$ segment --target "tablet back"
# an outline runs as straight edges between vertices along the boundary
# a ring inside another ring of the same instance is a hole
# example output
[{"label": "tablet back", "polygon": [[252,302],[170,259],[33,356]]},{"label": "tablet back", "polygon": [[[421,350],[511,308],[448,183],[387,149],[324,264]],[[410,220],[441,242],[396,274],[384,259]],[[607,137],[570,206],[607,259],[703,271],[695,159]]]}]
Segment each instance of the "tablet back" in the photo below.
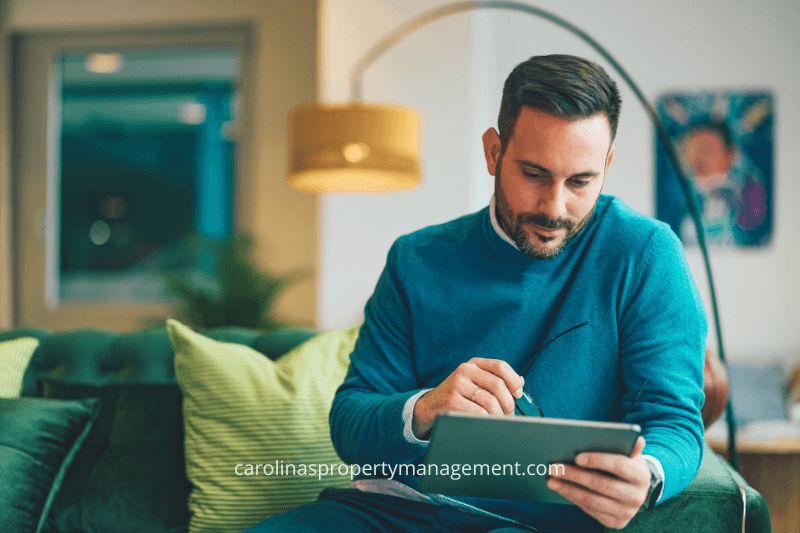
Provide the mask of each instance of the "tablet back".
[{"label": "tablet back", "polygon": [[437,418],[424,462],[426,470],[420,480],[420,491],[455,496],[465,496],[528,500],[556,503],[571,503],[545,486],[553,463],[574,463],[575,456],[582,451],[608,452],[629,455],[640,432],[639,425],[535,417],[483,416],[449,413]]}]

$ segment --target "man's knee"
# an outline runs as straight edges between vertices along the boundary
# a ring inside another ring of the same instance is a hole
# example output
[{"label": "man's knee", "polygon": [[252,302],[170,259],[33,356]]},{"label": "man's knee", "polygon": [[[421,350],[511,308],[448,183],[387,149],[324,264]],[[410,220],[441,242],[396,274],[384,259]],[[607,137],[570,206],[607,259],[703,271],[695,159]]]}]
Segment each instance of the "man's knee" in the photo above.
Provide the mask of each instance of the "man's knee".
[{"label": "man's knee", "polygon": [[307,506],[302,506],[287,512],[270,517],[261,522],[254,525],[244,531],[244,533],[252,533],[307,532],[312,533],[330,531],[330,529],[316,523],[313,509],[304,509],[314,504]]},{"label": "man's knee", "polygon": [[341,530],[354,532],[375,530],[370,525],[370,513],[366,509],[351,505],[345,500],[329,497],[343,491],[326,490],[322,493],[319,499],[311,503],[300,506],[286,512],[270,517],[246,530],[245,533],[290,533],[294,532],[325,533],[331,531],[332,523]]}]

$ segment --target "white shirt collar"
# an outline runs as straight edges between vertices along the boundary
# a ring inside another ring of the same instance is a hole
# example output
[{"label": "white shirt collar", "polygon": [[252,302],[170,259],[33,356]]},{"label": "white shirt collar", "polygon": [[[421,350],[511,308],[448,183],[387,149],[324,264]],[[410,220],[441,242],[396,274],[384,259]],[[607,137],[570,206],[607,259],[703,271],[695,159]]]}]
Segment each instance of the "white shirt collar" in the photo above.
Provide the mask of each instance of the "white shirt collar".
[{"label": "white shirt collar", "polygon": [[492,195],[490,202],[490,220],[493,228],[497,235],[506,242],[518,250],[520,250],[515,243],[504,231],[500,226],[497,220],[496,215],[495,199],[495,195]]}]

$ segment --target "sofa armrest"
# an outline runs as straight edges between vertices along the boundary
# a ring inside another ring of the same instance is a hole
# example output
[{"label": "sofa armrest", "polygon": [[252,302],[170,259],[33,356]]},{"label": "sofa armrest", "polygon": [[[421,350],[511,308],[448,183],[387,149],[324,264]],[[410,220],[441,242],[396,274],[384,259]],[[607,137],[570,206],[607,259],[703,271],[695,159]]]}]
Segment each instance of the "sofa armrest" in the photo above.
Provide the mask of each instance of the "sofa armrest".
[{"label": "sofa armrest", "polygon": [[706,445],[700,469],[691,484],[681,493],[653,509],[639,514],[622,531],[630,533],[686,531],[696,530],[702,523],[702,531],[710,533],[725,533],[742,532],[743,508],[746,502],[745,520],[747,533],[771,533],[771,525],[766,502],[762,496],[748,484],[725,460]]}]

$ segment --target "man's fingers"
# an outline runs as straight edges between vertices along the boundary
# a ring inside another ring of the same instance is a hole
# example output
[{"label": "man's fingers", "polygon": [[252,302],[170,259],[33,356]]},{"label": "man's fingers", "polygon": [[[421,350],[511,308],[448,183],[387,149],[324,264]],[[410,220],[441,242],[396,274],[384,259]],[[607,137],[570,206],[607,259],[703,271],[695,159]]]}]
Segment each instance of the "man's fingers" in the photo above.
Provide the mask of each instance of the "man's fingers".
[{"label": "man's fingers", "polygon": [[485,415],[489,414],[489,411],[479,404],[471,401],[469,399],[462,397],[458,397],[454,402],[454,411],[466,413],[470,414]]},{"label": "man's fingers", "polygon": [[469,362],[474,364],[483,370],[491,373],[502,379],[505,383],[508,391],[516,391],[524,385],[524,379],[516,373],[510,365],[505,361],[498,359],[493,359],[474,357]]},{"label": "man's fingers", "polygon": [[605,526],[614,529],[620,529],[626,526],[636,513],[630,508],[625,508],[617,502],[567,481],[559,481],[552,477],[548,482],[548,487],[576,505],[587,514],[593,517]]},{"label": "man's fingers", "polygon": [[598,510],[586,508],[580,505],[577,506],[587,514],[593,517],[605,527],[612,529],[623,529],[631,520],[618,517],[614,515]]},{"label": "man's fingers", "polygon": [[635,444],[631,458],[621,454],[590,452],[579,453],[575,461],[580,466],[564,465],[564,475],[548,480],[548,487],[574,503],[607,527],[618,529],[626,526],[640,508],[646,493],[648,470],[641,455],[645,439],[639,438]]},{"label": "man's fingers", "polygon": [[505,382],[499,377],[476,366],[471,366],[468,376],[472,381],[476,385],[495,398],[499,405],[500,409],[500,414],[511,414],[514,410],[514,399]]},{"label": "man's fingers", "polygon": [[564,465],[564,475],[555,478],[559,480],[565,480],[577,485],[584,487],[594,492],[608,497],[614,500],[628,505],[637,507],[641,506],[640,497],[635,487],[628,483],[620,480],[615,477],[596,471],[568,465]]},{"label": "man's fingers", "polygon": [[568,481],[552,478],[547,481],[547,486],[565,498],[574,503],[593,516],[597,513],[603,513],[613,517],[617,517],[617,512],[620,508],[620,504],[614,500],[610,498],[574,484]]},{"label": "man's fingers", "polygon": [[485,409],[488,414],[497,415],[503,415],[504,413],[503,409],[497,398],[490,392],[477,385],[473,388],[472,393],[467,398],[467,399]]},{"label": "man's fingers", "polygon": [[514,397],[521,397],[524,379],[520,376],[504,361],[496,359],[474,358],[467,362],[461,363],[448,380],[448,391],[446,395],[449,399],[445,401],[451,409],[457,409],[466,405],[456,399],[461,398],[474,406],[465,412],[475,412],[470,409],[478,409],[494,415],[513,414],[515,405]]},{"label": "man's fingers", "polygon": [[597,470],[609,473],[617,477],[630,482],[638,484],[642,483],[643,479],[643,471],[636,467],[636,463],[632,458],[619,454],[595,452],[584,452],[576,455],[576,464],[581,467]]},{"label": "man's fingers", "polygon": [[472,365],[463,362],[461,374],[456,381],[454,391],[457,397],[462,398],[483,408],[487,413],[497,415],[502,415],[503,411],[501,405],[492,393],[484,389],[481,384],[475,382],[475,373],[481,371]]},{"label": "man's fingers", "polygon": [[644,437],[640,436],[637,439],[633,449],[629,457],[634,457],[641,454],[646,444]]}]

